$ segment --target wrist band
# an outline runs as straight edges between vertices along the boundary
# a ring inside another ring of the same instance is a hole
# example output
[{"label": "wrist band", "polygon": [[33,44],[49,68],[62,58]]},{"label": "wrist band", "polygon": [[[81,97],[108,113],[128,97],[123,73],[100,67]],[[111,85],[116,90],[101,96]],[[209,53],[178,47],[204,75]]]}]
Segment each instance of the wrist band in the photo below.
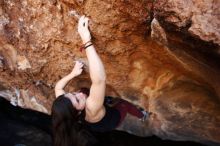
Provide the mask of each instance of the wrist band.
[{"label": "wrist band", "polygon": [[88,42],[87,40],[87,42],[82,45],[85,46],[89,43],[92,43],[90,39]]},{"label": "wrist band", "polygon": [[92,43],[88,45],[83,48],[85,49],[93,45]]},{"label": "wrist band", "polygon": [[[89,46],[94,45],[92,43],[93,42],[89,41],[87,42],[82,46],[80,48],[81,53],[83,50],[84,49],[88,48]],[[86,44],[90,43],[88,42],[91,42],[91,44],[90,44],[86,46]]]}]

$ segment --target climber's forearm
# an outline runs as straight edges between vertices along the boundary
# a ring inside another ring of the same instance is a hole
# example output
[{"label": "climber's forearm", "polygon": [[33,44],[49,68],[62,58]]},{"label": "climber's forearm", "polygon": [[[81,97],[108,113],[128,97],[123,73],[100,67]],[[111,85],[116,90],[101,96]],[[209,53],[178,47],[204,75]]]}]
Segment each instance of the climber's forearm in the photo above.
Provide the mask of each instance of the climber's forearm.
[{"label": "climber's forearm", "polygon": [[65,94],[65,93],[64,89],[68,82],[75,77],[80,75],[81,74],[83,69],[82,70],[83,66],[83,63],[78,61],[75,61],[75,64],[73,70],[67,75],[57,82],[55,88],[55,93],[56,97],[61,96],[59,95]]},{"label": "climber's forearm", "polygon": [[70,74],[68,74],[68,75],[64,77],[56,83],[55,88],[55,93],[56,97],[57,97],[65,93],[64,89],[68,82],[75,77],[74,75]]},{"label": "climber's forearm", "polygon": [[97,83],[95,84],[101,83],[105,83],[106,78],[106,74],[105,71],[104,66],[94,47],[93,45],[91,46],[89,46],[86,50],[86,54],[88,59],[90,72],[90,77],[92,81],[92,83]]}]

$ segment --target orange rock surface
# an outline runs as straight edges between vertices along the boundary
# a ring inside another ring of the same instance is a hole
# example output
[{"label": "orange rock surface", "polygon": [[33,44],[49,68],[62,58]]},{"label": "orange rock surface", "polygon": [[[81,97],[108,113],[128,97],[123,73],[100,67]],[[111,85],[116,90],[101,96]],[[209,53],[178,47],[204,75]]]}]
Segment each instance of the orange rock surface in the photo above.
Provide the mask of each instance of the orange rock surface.
[{"label": "orange rock surface", "polygon": [[[163,0],[159,1],[149,0],[145,1],[113,0],[102,1],[98,0],[53,0],[49,1],[37,0],[24,0],[20,1],[8,0],[0,2],[0,95],[5,97],[21,106],[49,113],[54,97],[53,89],[56,82],[63,76],[70,72],[73,66],[73,60],[86,60],[85,52],[80,52],[81,41],[77,31],[77,24],[78,16],[83,14],[91,18],[90,26],[94,44],[104,63],[107,75],[107,95],[119,96],[136,104],[153,113],[151,117],[146,123],[145,130],[150,130],[152,134],[158,135],[162,138],[177,140],[191,140],[209,144],[220,144],[220,71],[219,40],[220,36],[219,1],[198,1],[194,0],[190,1],[173,0],[169,1]],[[84,86],[89,87],[90,81],[87,70],[82,75],[70,82],[66,88],[67,91],[72,91]]]}]

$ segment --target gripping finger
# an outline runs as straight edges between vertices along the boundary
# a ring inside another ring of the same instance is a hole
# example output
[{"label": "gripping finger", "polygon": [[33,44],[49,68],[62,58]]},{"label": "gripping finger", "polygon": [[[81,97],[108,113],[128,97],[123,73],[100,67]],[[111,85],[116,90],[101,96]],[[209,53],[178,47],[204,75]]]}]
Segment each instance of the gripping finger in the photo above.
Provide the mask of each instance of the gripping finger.
[{"label": "gripping finger", "polygon": [[85,65],[80,61],[74,61],[77,63],[75,65],[80,68],[81,68]]},{"label": "gripping finger", "polygon": [[89,24],[89,18],[87,17],[85,17],[85,27],[88,28]]},{"label": "gripping finger", "polygon": [[78,28],[84,27],[83,26],[85,16],[83,15],[84,16],[80,17],[78,24]]},{"label": "gripping finger", "polygon": [[84,64],[82,62],[80,65],[79,63],[79,67],[82,68]]}]

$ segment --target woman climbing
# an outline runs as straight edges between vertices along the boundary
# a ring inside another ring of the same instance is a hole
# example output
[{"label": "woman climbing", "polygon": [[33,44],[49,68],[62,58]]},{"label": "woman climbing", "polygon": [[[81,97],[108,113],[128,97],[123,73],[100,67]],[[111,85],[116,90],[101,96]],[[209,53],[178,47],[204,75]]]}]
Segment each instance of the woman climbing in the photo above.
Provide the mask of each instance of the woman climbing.
[{"label": "woman climbing", "polygon": [[[71,73],[61,79],[57,83],[55,87],[55,91],[56,99],[53,104],[52,109],[53,134],[54,138],[54,145],[57,146],[88,145],[89,138],[92,136],[87,132],[89,130],[97,132],[103,132],[113,130],[117,128],[121,124],[127,113],[129,113],[138,118],[143,120],[147,117],[148,113],[144,111],[139,109],[130,103],[124,100],[121,100],[112,106],[108,106],[108,104],[104,104],[105,99],[106,77],[104,66],[93,45],[89,29],[89,19],[83,15],[79,20],[78,25],[78,32],[82,40],[86,54],[88,59],[89,67],[89,72],[92,83],[89,91],[85,89],[80,90],[82,91],[71,93],[65,93],[64,88],[69,81],[74,78],[78,76],[82,73],[84,64],[80,61],[76,61],[75,65]],[[105,101],[113,101],[109,96]]]}]

